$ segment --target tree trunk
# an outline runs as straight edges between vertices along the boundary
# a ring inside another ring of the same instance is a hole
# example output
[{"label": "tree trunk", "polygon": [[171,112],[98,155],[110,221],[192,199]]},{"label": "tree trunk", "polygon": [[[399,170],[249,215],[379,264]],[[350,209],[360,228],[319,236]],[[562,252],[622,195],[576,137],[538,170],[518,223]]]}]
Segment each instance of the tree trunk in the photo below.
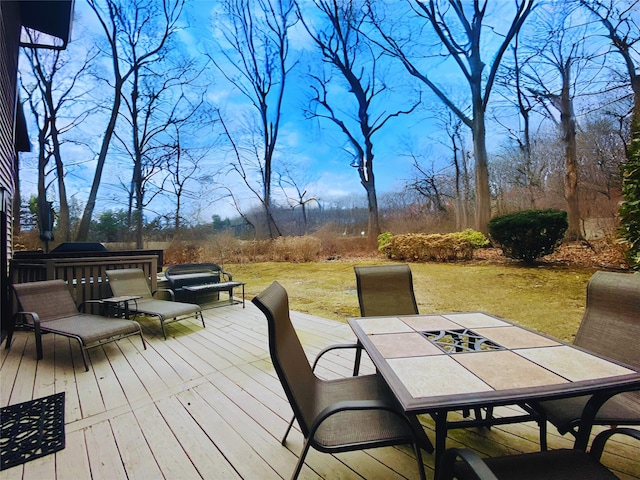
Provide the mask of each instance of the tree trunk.
[{"label": "tree trunk", "polygon": [[570,57],[565,64],[562,74],[563,85],[561,94],[560,103],[562,138],[565,149],[565,177],[564,182],[565,198],[567,202],[568,218],[568,229],[566,234],[567,240],[579,240],[583,238],[581,226],[581,220],[579,207],[578,188],[578,170],[576,135],[576,125],[572,99],[570,93],[570,71],[572,59]]},{"label": "tree trunk", "polygon": [[364,165],[359,168],[361,183],[366,190],[368,205],[368,228],[367,230],[368,244],[373,247],[377,247],[377,238],[380,233],[380,228],[378,207],[374,173],[373,172],[373,160],[372,145],[367,141],[368,148],[367,159]]},{"label": "tree trunk", "polygon": [[64,170],[60,150],[60,146],[57,129],[55,127],[55,120],[52,120],[52,129],[51,136],[53,145],[53,149],[58,187],[59,203],[59,208],[57,224],[57,234],[62,242],[67,242],[71,240],[70,221],[69,207],[67,199],[66,188],[64,177]]},{"label": "tree trunk", "polygon": [[121,90],[122,86],[120,81],[118,81],[114,93],[114,101],[109,122],[106,128],[97,162],[91,189],[87,201],[78,229],[76,236],[76,241],[81,242],[87,241],[91,220],[96,203],[97,195],[110,143],[115,127],[121,101]]},{"label": "tree trunk", "polygon": [[488,156],[486,146],[486,136],[484,116],[484,108],[481,106],[476,108],[474,104],[473,133],[473,138],[475,162],[476,207],[476,217],[475,226],[476,230],[486,235],[488,234],[488,223],[491,217],[491,198],[489,185],[488,162]]}]

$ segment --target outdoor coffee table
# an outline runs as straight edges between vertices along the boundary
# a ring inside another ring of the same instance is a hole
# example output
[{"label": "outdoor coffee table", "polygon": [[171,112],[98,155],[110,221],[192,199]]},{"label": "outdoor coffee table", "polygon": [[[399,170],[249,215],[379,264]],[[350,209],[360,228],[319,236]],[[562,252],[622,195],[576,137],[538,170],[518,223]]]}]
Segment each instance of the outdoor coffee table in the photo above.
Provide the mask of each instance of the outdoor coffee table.
[{"label": "outdoor coffee table", "polygon": [[586,449],[594,417],[600,405],[613,395],[622,391],[640,389],[640,371],[603,358],[557,340],[484,313],[473,312],[438,315],[350,318],[348,323],[407,414],[430,414],[435,420],[435,461],[436,469],[445,450],[448,427],[447,413],[451,411],[506,405],[523,405],[540,401],[588,394],[593,396],[585,408],[574,448]]}]

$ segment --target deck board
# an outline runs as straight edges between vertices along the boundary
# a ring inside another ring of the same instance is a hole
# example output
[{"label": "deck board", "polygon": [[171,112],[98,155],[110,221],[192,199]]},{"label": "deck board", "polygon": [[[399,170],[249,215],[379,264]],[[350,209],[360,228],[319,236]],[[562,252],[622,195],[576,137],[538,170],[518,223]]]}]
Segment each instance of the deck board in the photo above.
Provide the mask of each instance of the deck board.
[{"label": "deck board", "polygon": [[[45,359],[36,361],[33,333],[16,331],[11,349],[0,352],[0,402],[2,406],[65,391],[66,448],[59,452],[1,472],[2,480],[138,478],[142,479],[263,478],[289,478],[303,445],[303,437],[295,424],[284,447],[279,442],[293,413],[269,359],[266,321],[258,309],[248,302],[244,310],[239,304],[205,311],[206,329],[197,321],[188,320],[166,325],[168,339],[164,341],[158,321],[142,319],[147,348],[143,349],[139,338],[133,337],[90,350],[90,371],[85,373],[77,342],[56,335],[43,336]],[[301,473],[301,479],[333,478],[356,479],[416,478],[417,472],[412,450],[402,446],[332,455],[311,451]],[[486,456],[538,450],[538,428],[534,422],[495,426],[490,429],[451,429],[447,445],[471,448]],[[352,343],[356,340],[348,325],[292,311],[292,319],[310,360],[325,346],[336,343]],[[604,456],[604,462],[624,479],[640,478],[637,444],[615,441]],[[351,374],[353,363],[353,349],[329,353],[315,371],[327,379]],[[559,435],[551,425],[548,434],[550,448],[571,447],[571,437]],[[433,456],[423,452],[428,478],[433,476]],[[420,417],[429,437],[433,438],[433,421],[427,416]],[[374,367],[365,354],[360,372],[374,372]],[[517,407],[496,407],[497,416],[512,414]]]}]

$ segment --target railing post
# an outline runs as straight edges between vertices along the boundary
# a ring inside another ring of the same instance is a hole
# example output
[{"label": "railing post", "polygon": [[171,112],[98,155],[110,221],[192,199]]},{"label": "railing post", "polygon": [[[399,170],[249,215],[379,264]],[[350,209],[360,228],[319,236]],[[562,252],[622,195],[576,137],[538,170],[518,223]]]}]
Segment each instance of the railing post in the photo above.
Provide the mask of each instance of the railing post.
[{"label": "railing post", "polygon": [[45,279],[47,280],[51,280],[56,279],[56,261],[52,259],[48,260],[45,260]]}]

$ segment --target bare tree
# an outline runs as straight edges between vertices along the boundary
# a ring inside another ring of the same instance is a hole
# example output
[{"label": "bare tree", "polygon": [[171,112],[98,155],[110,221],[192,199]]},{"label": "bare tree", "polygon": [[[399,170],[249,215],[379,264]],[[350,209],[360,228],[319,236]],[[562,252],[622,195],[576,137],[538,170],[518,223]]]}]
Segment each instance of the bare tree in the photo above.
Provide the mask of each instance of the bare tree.
[{"label": "bare tree", "polygon": [[309,183],[308,176],[295,172],[294,166],[284,165],[282,169],[282,173],[278,175],[278,183],[292,210],[294,210],[299,207],[302,219],[297,229],[299,234],[306,235],[308,228],[308,223],[307,206],[311,203],[315,203],[319,206],[319,200],[314,196],[310,196],[307,189],[304,185]]},{"label": "bare tree", "polygon": [[558,127],[564,151],[565,168],[564,179],[569,226],[566,235],[569,240],[583,239],[582,217],[580,212],[579,191],[580,167],[577,148],[577,122],[574,104],[576,96],[585,94],[595,90],[597,84],[594,80],[601,72],[600,65],[593,63],[595,56],[589,53],[585,42],[587,27],[583,25],[575,26],[573,9],[565,7],[537,20],[544,26],[529,48],[529,59],[521,68],[527,78],[527,87],[537,98],[545,108],[547,115]]},{"label": "bare tree", "polygon": [[605,30],[604,36],[610,40],[613,52],[620,55],[634,95],[633,114],[636,119],[640,118],[640,67],[638,59],[640,40],[640,28],[638,16],[638,10],[640,6],[640,0],[580,0],[580,4],[589,10],[603,26]]},{"label": "bare tree", "polygon": [[[397,30],[392,33],[372,8],[372,19],[383,38],[386,51],[401,61],[408,72],[426,86],[472,130],[473,138],[476,182],[476,228],[486,234],[491,212],[491,199],[489,185],[485,117],[491,93],[504,53],[532,10],[535,0],[515,0],[515,12],[506,11],[505,4],[478,0],[467,2],[460,0],[408,0],[418,20],[431,27],[438,41],[431,52],[437,57],[450,59],[462,75],[469,88],[471,113],[466,105],[456,104],[454,97],[446,92],[445,80],[438,81],[438,73],[431,73],[433,62],[427,66],[421,62],[427,52],[415,50],[414,45],[421,44],[416,38],[404,37]],[[494,32],[497,47],[492,55],[488,54],[483,32]],[[486,16],[489,3],[494,7],[495,20],[492,26]],[[422,27],[415,27],[408,32],[416,34],[424,32]],[[491,57],[488,73],[485,71],[487,55]],[[435,72],[444,70],[439,68]]]},{"label": "bare tree", "polygon": [[455,198],[456,206],[455,212],[456,218],[456,228],[460,231],[469,226],[469,216],[468,214],[471,191],[469,173],[469,155],[461,131],[463,126],[461,120],[449,112],[448,117],[444,123],[443,128],[450,142],[450,147],[452,154],[452,162],[454,169]]},{"label": "bare tree", "polygon": [[517,143],[518,153],[510,152],[513,156],[512,161],[517,161],[516,172],[516,183],[528,191],[528,208],[532,209],[536,208],[536,191],[539,186],[539,178],[535,169],[532,154],[532,135],[531,128],[533,110],[538,104],[534,94],[526,89],[526,77],[523,73],[524,66],[530,62],[531,58],[520,58],[520,51],[519,47],[520,33],[515,38],[512,50],[513,58],[513,64],[504,69],[504,75],[498,77],[497,83],[505,87],[505,97],[509,103],[515,105],[519,115],[519,121],[517,126],[502,120],[500,115],[495,115],[494,120],[508,132],[511,139]]},{"label": "bare tree", "polygon": [[202,167],[202,161],[210,151],[210,147],[196,148],[188,147],[186,142],[182,139],[183,135],[180,128],[175,125],[172,127],[173,132],[168,132],[171,136],[174,153],[166,159],[166,170],[169,172],[170,178],[169,186],[166,188],[171,190],[172,197],[175,197],[174,214],[174,233],[179,233],[182,226],[184,201],[200,199],[198,193],[189,186],[193,181],[198,179],[198,175],[201,171]]},{"label": "bare tree", "polygon": [[366,18],[365,2],[345,0],[312,0],[321,18],[319,25],[315,25],[299,10],[304,26],[321,53],[323,62],[335,69],[346,84],[349,92],[355,101],[351,112],[343,106],[344,99],[339,97],[332,99],[327,88],[330,76],[311,74],[314,84],[312,88],[316,94],[311,101],[313,106],[308,112],[308,116],[326,119],[334,123],[347,138],[350,145],[355,151],[352,166],[357,168],[361,183],[367,195],[369,213],[368,234],[369,242],[375,246],[380,230],[380,225],[374,173],[374,151],[373,136],[379,131],[393,118],[413,112],[420,102],[418,101],[404,110],[394,110],[389,114],[384,107],[390,103],[386,95],[389,89],[382,77],[380,66],[382,52],[376,53],[360,31]]},{"label": "bare tree", "polygon": [[621,55],[633,92],[633,108],[631,116],[630,137],[626,151],[627,162],[624,167],[623,182],[623,192],[625,199],[620,208],[620,213],[623,235],[629,247],[630,258],[635,262],[635,267],[640,269],[640,206],[638,205],[640,197],[640,73],[638,61],[640,38],[640,26],[638,22],[638,0],[580,0],[580,3],[593,13],[605,28],[605,35],[611,42],[613,51]]},{"label": "bare tree", "polygon": [[[71,230],[68,199],[65,181],[66,170],[62,155],[62,145],[70,140],[64,136],[80,125],[90,112],[86,109],[79,113],[74,113],[74,106],[81,102],[82,93],[78,87],[79,80],[87,74],[87,68],[94,54],[88,54],[84,61],[77,63],[70,60],[68,51],[25,48],[24,52],[30,67],[29,75],[20,75],[21,88],[25,92],[30,108],[38,126],[38,190],[39,210],[43,211],[48,208],[47,195],[47,177],[52,171],[57,182],[58,200],[57,231],[59,240],[66,241],[71,240]],[[36,43],[33,32],[28,32],[31,42]],[[50,165],[52,159],[54,164]]]},{"label": "bare tree", "polygon": [[[95,13],[107,39],[107,50],[102,52],[111,59],[114,79],[105,81],[113,91],[108,122],[105,128],[92,185],[75,240],[82,241],[87,239],[92,215],[94,210],[103,172],[112,138],[115,130],[122,100],[123,87],[131,75],[145,66],[157,60],[167,41],[176,31],[178,27],[177,23],[184,4],[184,0],[87,0],[89,6]],[[133,44],[139,47],[134,52],[127,47]]]},{"label": "bare tree", "polygon": [[[218,52],[207,55],[227,81],[249,100],[258,118],[250,123],[250,131],[232,130],[230,117],[238,117],[237,111],[228,112],[229,119],[224,121],[224,130],[232,146],[234,162],[232,168],[260,201],[265,213],[268,233],[271,238],[279,236],[280,232],[272,214],[272,185],[273,163],[279,136],[282,114],[282,104],[286,88],[288,75],[293,65],[289,60],[289,29],[296,23],[293,0],[223,0],[221,14],[216,19],[216,24],[222,34]],[[261,188],[255,188],[253,173],[257,172],[260,177]]]},{"label": "bare tree", "polygon": [[[117,128],[115,134],[133,163],[131,182],[129,207],[136,235],[136,248],[143,248],[143,228],[144,210],[156,197],[165,191],[165,184],[171,176],[164,168],[176,154],[179,147],[175,141],[175,131],[197,126],[201,120],[196,116],[203,103],[202,93],[198,94],[199,86],[194,83],[202,71],[191,60],[170,61],[170,53],[161,50],[162,58],[139,69],[135,69],[123,92],[123,97],[126,107],[126,115],[122,115],[127,128]],[[132,52],[137,52],[138,46],[131,37],[129,47]]]}]

